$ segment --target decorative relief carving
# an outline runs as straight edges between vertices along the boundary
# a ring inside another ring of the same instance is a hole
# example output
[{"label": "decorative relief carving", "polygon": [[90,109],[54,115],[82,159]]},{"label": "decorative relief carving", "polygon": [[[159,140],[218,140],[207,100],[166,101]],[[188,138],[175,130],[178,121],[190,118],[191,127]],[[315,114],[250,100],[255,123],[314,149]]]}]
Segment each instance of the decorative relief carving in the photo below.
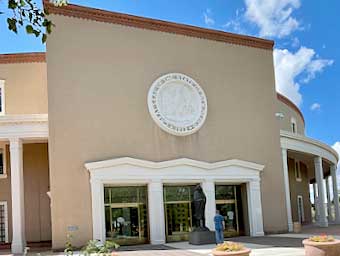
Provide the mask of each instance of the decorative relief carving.
[{"label": "decorative relief carving", "polygon": [[165,131],[174,135],[183,136],[191,134],[200,129],[206,119],[207,111],[207,100],[204,92],[200,86],[192,79],[184,74],[176,73],[170,73],[158,78],[152,85],[149,91],[148,98],[148,105],[150,114],[156,123]]}]

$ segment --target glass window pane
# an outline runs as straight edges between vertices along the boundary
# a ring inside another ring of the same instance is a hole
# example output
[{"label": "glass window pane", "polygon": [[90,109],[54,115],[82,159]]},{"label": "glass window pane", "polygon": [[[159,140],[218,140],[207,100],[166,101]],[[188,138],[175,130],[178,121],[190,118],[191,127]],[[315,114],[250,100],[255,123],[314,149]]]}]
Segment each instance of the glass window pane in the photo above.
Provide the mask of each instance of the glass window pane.
[{"label": "glass window pane", "polygon": [[104,190],[104,203],[106,204],[108,204],[112,203],[110,201],[110,188],[105,187]]},{"label": "glass window pane", "polygon": [[122,245],[139,244],[148,242],[148,235],[147,190],[147,186],[131,186],[129,187],[105,187],[104,194],[105,201],[109,203],[105,207],[105,215],[106,237]]},{"label": "glass window pane", "polygon": [[168,186],[164,187],[165,196],[165,200],[168,202],[169,201],[191,201],[190,191],[190,187],[188,186]]},{"label": "glass window pane", "polygon": [[3,156],[3,152],[0,148],[0,174],[4,174],[4,169]]},{"label": "glass window pane", "polygon": [[6,236],[5,221],[6,221],[5,218],[5,207],[4,205],[0,205],[0,243],[2,243],[6,242]]},{"label": "glass window pane", "polygon": [[234,186],[232,185],[216,185],[215,188],[216,200],[226,200],[235,199],[234,188]]},{"label": "glass window pane", "polygon": [[111,203],[133,203],[138,202],[137,193],[137,187],[113,187],[115,188],[110,188],[111,194]]}]

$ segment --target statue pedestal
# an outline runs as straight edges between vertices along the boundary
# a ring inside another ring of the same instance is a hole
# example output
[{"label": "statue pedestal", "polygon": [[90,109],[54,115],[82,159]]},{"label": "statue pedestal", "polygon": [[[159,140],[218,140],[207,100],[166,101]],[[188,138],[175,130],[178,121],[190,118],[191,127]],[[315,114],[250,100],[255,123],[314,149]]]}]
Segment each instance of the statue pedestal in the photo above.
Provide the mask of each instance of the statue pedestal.
[{"label": "statue pedestal", "polygon": [[215,236],[215,232],[208,229],[199,229],[199,228],[189,233],[189,244],[195,245],[212,244],[216,244]]}]

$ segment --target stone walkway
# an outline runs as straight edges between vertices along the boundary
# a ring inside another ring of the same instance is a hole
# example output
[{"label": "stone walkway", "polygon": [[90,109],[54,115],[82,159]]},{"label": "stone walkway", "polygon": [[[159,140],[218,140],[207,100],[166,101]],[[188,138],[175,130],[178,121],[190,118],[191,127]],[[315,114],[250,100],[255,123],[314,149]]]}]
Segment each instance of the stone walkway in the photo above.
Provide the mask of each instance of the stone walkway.
[{"label": "stone walkway", "polygon": [[[266,236],[262,237],[239,237],[228,239],[228,240],[242,243],[247,247],[252,249],[251,256],[304,256],[304,250],[302,247],[302,240],[311,236],[312,235],[316,235],[324,233],[326,234],[333,235],[338,239],[340,239],[340,225],[331,225],[327,228],[322,228],[311,226],[304,227],[301,234],[291,234],[293,233]],[[211,256],[211,251],[216,245],[210,245],[196,246],[190,245],[186,242],[181,242],[179,243],[172,243],[157,246],[149,245],[122,247],[119,252],[119,256],[181,256],[179,255],[188,256]],[[28,254],[30,256],[64,255],[61,253],[54,253],[47,251],[42,252],[42,248],[37,248]],[[0,255],[10,256],[12,254],[8,251],[0,251]],[[80,256],[76,252],[73,256]]]}]

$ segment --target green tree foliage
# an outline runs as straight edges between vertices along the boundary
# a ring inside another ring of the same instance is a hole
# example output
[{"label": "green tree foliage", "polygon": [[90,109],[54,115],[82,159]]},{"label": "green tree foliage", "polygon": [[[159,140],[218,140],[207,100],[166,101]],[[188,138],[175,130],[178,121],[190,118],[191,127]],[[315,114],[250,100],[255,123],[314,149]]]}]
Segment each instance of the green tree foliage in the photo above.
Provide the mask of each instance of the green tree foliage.
[{"label": "green tree foliage", "polygon": [[[47,18],[48,13],[37,6],[37,4],[32,0],[8,0],[8,8],[10,11],[10,15],[7,19],[8,29],[16,34],[20,28],[25,28],[27,34],[33,35],[37,37],[41,36],[42,40],[42,43],[46,43],[47,35],[51,33],[53,25],[52,21]],[[54,0],[53,3],[57,6],[62,6],[67,5],[67,0]],[[0,14],[4,14],[4,12],[0,12]]]}]

